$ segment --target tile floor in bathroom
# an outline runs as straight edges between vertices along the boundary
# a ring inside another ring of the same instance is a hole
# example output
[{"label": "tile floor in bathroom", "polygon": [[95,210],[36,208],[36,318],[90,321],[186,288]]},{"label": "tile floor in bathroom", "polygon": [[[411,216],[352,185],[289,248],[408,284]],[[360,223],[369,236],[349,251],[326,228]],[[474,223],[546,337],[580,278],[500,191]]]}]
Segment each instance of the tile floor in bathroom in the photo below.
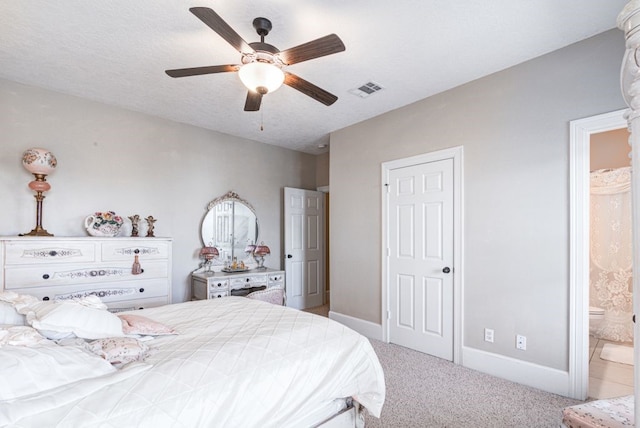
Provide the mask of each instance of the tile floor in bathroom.
[{"label": "tile floor in bathroom", "polygon": [[590,336],[589,345],[590,343],[589,352],[590,359],[589,368],[589,398],[598,399],[610,398],[634,394],[633,381],[634,366],[605,360],[600,358],[600,354],[605,343],[616,343]]}]

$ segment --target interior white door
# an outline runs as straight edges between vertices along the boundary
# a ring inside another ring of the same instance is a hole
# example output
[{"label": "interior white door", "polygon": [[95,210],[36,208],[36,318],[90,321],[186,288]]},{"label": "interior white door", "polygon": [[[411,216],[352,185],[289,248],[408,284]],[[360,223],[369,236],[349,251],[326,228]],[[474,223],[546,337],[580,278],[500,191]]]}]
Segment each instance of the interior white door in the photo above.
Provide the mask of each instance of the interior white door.
[{"label": "interior white door", "polygon": [[389,289],[389,333],[391,342],[452,361],[453,357],[453,238],[453,203],[454,199],[453,158],[392,169],[389,174],[388,193]]},{"label": "interior white door", "polygon": [[284,188],[285,248],[285,267],[287,306],[303,309],[322,305],[325,287],[324,268],[324,202],[325,194],[321,192],[291,188]]}]

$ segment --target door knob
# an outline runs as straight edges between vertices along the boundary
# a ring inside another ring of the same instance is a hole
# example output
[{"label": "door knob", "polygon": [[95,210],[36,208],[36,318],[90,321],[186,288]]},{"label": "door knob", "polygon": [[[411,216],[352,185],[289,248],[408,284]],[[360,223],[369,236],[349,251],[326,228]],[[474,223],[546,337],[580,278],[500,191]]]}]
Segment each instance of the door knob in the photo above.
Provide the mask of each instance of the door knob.
[{"label": "door knob", "polygon": [[287,258],[292,258],[293,256],[291,254],[287,254]]},{"label": "door knob", "polygon": [[450,273],[451,269],[448,267],[444,267],[442,271],[442,272],[446,274]]}]

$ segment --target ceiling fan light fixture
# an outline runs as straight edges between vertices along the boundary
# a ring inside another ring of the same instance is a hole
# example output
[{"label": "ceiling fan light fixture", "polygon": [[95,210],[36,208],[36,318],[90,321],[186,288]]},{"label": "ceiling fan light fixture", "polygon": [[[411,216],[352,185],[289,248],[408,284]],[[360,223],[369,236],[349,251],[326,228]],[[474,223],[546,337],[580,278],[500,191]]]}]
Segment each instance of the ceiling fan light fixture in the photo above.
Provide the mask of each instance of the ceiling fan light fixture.
[{"label": "ceiling fan light fixture", "polygon": [[259,93],[263,95],[276,90],[283,84],[285,77],[284,73],[280,68],[273,64],[259,61],[255,61],[243,65],[239,71],[239,76],[243,84],[251,91]]}]

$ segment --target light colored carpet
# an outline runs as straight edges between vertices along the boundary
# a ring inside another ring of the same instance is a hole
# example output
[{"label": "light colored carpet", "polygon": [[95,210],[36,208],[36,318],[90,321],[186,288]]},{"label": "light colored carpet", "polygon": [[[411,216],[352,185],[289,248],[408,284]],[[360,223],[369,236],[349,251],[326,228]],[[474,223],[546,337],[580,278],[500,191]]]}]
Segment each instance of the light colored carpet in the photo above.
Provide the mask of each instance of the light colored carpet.
[{"label": "light colored carpet", "polygon": [[371,340],[385,373],[386,389],[386,399],[380,420],[366,415],[366,428],[384,427],[469,428],[534,427],[538,428],[559,427],[561,422],[561,411],[564,407],[582,403],[577,400],[570,399],[504,380],[453,364],[447,361],[399,346]]},{"label": "light colored carpet", "polygon": [[605,343],[600,354],[600,358],[606,360],[629,365],[634,365],[634,350],[632,346],[622,345],[610,343]]}]

